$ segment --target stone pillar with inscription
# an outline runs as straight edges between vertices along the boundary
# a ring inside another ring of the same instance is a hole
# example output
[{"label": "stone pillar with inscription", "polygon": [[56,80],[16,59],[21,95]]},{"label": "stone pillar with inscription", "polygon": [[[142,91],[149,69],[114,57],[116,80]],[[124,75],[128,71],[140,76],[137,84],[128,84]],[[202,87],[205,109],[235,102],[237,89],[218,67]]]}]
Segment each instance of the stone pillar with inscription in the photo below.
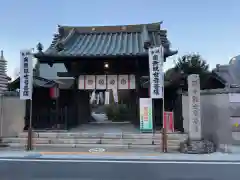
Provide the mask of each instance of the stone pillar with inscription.
[{"label": "stone pillar with inscription", "polygon": [[202,129],[201,114],[200,105],[201,107],[200,100],[200,79],[198,74],[192,74],[188,76],[188,88],[189,108],[189,137],[187,141],[181,143],[180,148],[181,153],[198,154],[211,153],[215,151],[215,147],[213,143],[213,142],[207,140],[203,140],[202,135]]},{"label": "stone pillar with inscription", "polygon": [[200,79],[198,74],[192,74],[188,76],[188,89],[189,107],[189,139],[194,140],[201,140],[202,138],[202,132],[201,128],[202,128],[201,120],[200,101]]}]

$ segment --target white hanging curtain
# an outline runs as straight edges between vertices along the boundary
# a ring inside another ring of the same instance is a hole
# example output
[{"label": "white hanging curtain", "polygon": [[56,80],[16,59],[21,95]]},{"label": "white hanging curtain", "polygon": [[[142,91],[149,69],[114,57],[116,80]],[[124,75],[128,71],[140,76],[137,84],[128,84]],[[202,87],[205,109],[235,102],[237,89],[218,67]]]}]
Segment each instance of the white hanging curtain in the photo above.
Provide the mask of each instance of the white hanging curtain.
[{"label": "white hanging curtain", "polygon": [[114,101],[116,103],[118,103],[118,90],[116,89],[112,89]]},{"label": "white hanging curtain", "polygon": [[103,92],[99,92],[100,104],[104,104],[104,99]]},{"label": "white hanging curtain", "polygon": [[109,91],[105,91],[105,105],[108,105],[109,103],[110,94]]},{"label": "white hanging curtain", "polygon": [[96,95],[96,104],[99,105],[100,100],[99,93]]},{"label": "white hanging curtain", "polygon": [[90,100],[90,104],[94,104],[93,103],[96,98],[96,96],[95,89],[92,93]]}]

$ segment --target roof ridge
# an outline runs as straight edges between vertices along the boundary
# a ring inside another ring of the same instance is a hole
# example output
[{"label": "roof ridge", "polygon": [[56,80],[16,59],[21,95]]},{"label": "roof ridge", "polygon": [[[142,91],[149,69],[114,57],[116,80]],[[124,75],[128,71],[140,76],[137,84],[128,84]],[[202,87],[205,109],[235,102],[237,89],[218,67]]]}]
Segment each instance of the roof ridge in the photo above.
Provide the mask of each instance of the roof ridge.
[{"label": "roof ridge", "polygon": [[61,29],[61,31],[63,31],[67,33],[73,29],[78,32],[129,32],[142,32],[142,30],[145,26],[146,27],[148,31],[159,31],[161,30],[161,26],[160,28],[162,22],[157,22],[159,23],[140,24],[128,25],[124,25],[106,26],[62,26],[58,25],[59,29]]},{"label": "roof ridge", "polygon": [[133,24],[117,25],[101,25],[85,26],[77,26],[61,25],[57,25],[64,28],[85,28],[100,27],[115,27],[130,26],[137,26],[152,25],[160,25],[164,22],[162,21],[158,22],[150,23],[137,24]]}]

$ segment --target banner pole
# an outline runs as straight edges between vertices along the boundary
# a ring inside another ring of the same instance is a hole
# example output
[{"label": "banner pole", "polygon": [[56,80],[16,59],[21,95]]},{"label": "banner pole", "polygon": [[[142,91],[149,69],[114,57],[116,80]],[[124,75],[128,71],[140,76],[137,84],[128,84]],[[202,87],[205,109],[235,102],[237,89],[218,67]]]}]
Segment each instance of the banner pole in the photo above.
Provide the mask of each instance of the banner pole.
[{"label": "banner pole", "polygon": [[[32,130],[32,105],[33,101],[32,103],[33,87],[33,69],[32,65],[30,67],[31,69],[30,70],[32,74],[31,77],[31,98],[29,98],[29,104],[30,108],[29,117],[29,121],[28,136],[27,151],[29,151],[33,150],[32,135],[33,135]],[[30,53],[32,55],[30,56],[34,55],[33,54],[34,49],[32,49]],[[31,56],[31,60],[32,62],[32,59],[33,58]],[[33,62],[30,63],[33,64],[31,63]]]},{"label": "banner pole", "polygon": [[30,99],[29,101],[30,105],[29,103],[30,107],[29,120],[28,136],[28,139],[27,150],[30,151],[33,149],[32,144],[32,100]]},{"label": "banner pole", "polygon": [[[163,146],[162,144],[163,148],[163,152],[167,152],[167,137],[166,128],[165,130],[166,125],[164,121],[164,113],[165,109],[164,96],[165,93],[164,88],[164,72],[162,75],[162,120],[163,124],[162,133],[163,139],[162,137],[163,143],[162,141]],[[164,65],[164,60],[163,58],[162,67],[162,71],[163,73]],[[164,52],[163,48],[161,46],[161,51],[162,51],[161,55],[163,56],[163,52]]]}]

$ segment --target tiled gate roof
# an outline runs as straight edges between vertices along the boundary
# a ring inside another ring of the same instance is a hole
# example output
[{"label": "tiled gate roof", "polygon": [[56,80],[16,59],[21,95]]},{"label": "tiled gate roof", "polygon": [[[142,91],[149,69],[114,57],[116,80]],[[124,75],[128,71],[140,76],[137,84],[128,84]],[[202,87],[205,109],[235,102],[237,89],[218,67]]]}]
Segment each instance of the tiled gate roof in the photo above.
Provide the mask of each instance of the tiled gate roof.
[{"label": "tiled gate roof", "polygon": [[152,24],[129,25],[121,26],[101,26],[81,27],[63,26],[59,26],[59,34],[56,34],[50,47],[46,50],[45,54],[48,55],[73,56],[90,57],[113,56],[132,56],[143,55],[147,54],[146,45],[156,46],[162,44],[165,48],[168,54],[172,55],[177,53],[177,51],[171,51],[169,48],[170,44],[167,38],[167,30],[161,30],[160,27],[161,23],[154,23]]}]

